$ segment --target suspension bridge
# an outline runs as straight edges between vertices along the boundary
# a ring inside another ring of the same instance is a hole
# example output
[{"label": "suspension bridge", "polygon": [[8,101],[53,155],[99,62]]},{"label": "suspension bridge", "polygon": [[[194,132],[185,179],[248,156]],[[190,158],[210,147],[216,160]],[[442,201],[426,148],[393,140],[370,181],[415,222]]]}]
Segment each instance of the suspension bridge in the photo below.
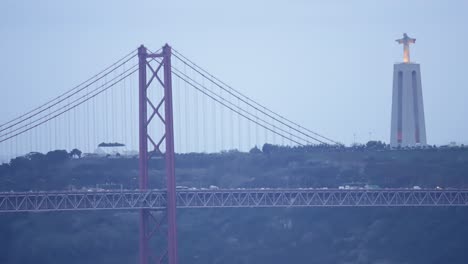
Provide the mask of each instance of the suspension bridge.
[{"label": "suspension bridge", "polygon": [[[136,155],[139,160],[139,185],[137,190],[114,190],[19,192],[0,192],[0,213],[91,210],[139,210],[139,260],[141,264],[166,262],[172,264],[178,263],[176,213],[177,208],[270,207],[335,207],[358,206],[468,206],[468,190],[410,189],[365,189],[353,190],[331,189],[180,189],[176,188],[175,153],[203,152],[207,153],[233,149],[248,151],[254,147],[267,143],[292,147],[301,147],[313,145],[340,146],[339,142],[317,132],[306,128],[259,103],[228,85],[170,46],[166,45],[154,52],[142,46],[132,51],[89,79],[43,104],[0,125],[0,154],[12,158],[33,152],[44,152],[60,149],[79,149],[86,153],[95,153],[96,148],[108,146],[119,146],[122,155]],[[163,158],[165,163],[165,186],[156,186],[149,182],[148,162],[155,158]],[[153,249],[155,236],[167,238],[164,248]]]}]

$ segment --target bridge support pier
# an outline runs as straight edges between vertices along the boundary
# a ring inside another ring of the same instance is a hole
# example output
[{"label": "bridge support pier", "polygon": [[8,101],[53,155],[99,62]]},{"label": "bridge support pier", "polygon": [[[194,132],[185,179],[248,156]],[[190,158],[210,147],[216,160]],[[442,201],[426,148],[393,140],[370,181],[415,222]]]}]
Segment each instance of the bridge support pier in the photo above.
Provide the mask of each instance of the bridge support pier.
[{"label": "bridge support pier", "polygon": [[[178,264],[177,247],[176,209],[175,155],[174,144],[173,115],[172,90],[171,47],[166,44],[163,48],[161,53],[149,54],[147,50],[143,45],[139,47],[138,51],[139,61],[139,174],[139,186],[140,190],[147,190],[149,186],[148,183],[148,162],[152,155],[156,154],[160,154],[165,158],[166,176],[167,203],[165,215],[167,218],[167,250],[158,254],[152,254],[150,247],[150,240],[156,234],[160,234],[162,223],[157,219],[153,228],[150,227],[150,219],[156,219],[149,210],[145,209],[140,210],[139,255],[139,264],[148,264],[150,259],[154,259],[157,263],[163,263]],[[158,141],[153,140],[148,131],[149,125],[156,114],[162,122],[160,123],[165,127],[164,133]],[[163,87],[163,95],[158,104],[153,104],[147,92],[153,80],[157,79]],[[162,81],[158,75],[158,72],[162,69],[164,73]],[[159,111],[162,105],[164,105],[164,119]],[[158,65],[154,69],[150,63],[155,60]],[[148,105],[150,104],[152,112],[148,119]],[[148,143],[151,143],[153,149],[150,153],[148,149]],[[165,148],[164,154],[160,148],[164,142]],[[150,72],[149,81],[147,81],[147,73]]]}]

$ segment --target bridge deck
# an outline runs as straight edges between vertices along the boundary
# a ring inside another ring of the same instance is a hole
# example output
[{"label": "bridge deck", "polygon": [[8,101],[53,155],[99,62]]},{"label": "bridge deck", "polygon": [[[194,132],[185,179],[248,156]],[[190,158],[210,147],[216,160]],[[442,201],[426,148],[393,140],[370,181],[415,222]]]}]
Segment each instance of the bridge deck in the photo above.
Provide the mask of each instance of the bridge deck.
[{"label": "bridge deck", "polygon": [[[468,189],[446,190],[425,189],[421,190],[405,189],[345,190],[337,189],[221,189],[217,190],[177,190],[177,208],[187,208],[264,207],[367,207],[371,206],[378,207],[439,206],[468,206]],[[53,211],[127,209],[164,209],[166,205],[166,194],[164,190],[133,191],[127,190],[119,190],[117,191],[68,191],[46,192],[6,192],[0,193],[0,212],[38,212]]]}]

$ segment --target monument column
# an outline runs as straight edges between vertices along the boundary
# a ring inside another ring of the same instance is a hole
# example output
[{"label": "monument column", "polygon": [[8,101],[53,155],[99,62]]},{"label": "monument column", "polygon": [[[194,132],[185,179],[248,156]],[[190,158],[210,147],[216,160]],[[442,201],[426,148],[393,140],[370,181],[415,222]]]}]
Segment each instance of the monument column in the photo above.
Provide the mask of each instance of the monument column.
[{"label": "monument column", "polygon": [[411,38],[404,34],[403,38],[396,40],[399,44],[403,44],[404,52],[403,62],[394,64],[392,110],[390,144],[392,148],[401,147],[408,147],[423,146],[427,145],[426,139],[425,122],[422,91],[420,67],[419,64],[410,62],[409,49],[409,45],[415,43],[416,39]]}]

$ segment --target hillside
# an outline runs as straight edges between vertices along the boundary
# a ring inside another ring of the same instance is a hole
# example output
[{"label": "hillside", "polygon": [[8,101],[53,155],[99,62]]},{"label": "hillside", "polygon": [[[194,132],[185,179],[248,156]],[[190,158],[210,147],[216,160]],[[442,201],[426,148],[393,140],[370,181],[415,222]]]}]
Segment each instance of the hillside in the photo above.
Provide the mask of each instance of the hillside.
[{"label": "hillside", "polygon": [[[381,263],[466,263],[468,259],[466,247],[468,232],[468,208],[350,208],[286,209],[208,209],[178,211],[180,263]],[[417,185],[424,187],[467,187],[468,171],[468,149],[389,150],[385,149],[291,149],[268,147],[251,153],[228,152],[215,154],[181,154],[176,156],[177,184],[199,188],[214,185],[222,187],[335,187],[346,184],[374,184],[384,187],[410,187]],[[138,214],[128,211],[92,212],[0,215],[0,263],[123,263],[135,263],[137,256]],[[121,184],[128,189],[137,189],[138,159],[121,157],[97,158],[71,158],[61,150],[45,154],[33,154],[13,160],[0,166],[0,187],[2,191],[17,190],[60,190],[70,188],[87,188],[106,183]],[[164,182],[162,159],[151,159],[150,166],[151,186],[156,189]]]}]

